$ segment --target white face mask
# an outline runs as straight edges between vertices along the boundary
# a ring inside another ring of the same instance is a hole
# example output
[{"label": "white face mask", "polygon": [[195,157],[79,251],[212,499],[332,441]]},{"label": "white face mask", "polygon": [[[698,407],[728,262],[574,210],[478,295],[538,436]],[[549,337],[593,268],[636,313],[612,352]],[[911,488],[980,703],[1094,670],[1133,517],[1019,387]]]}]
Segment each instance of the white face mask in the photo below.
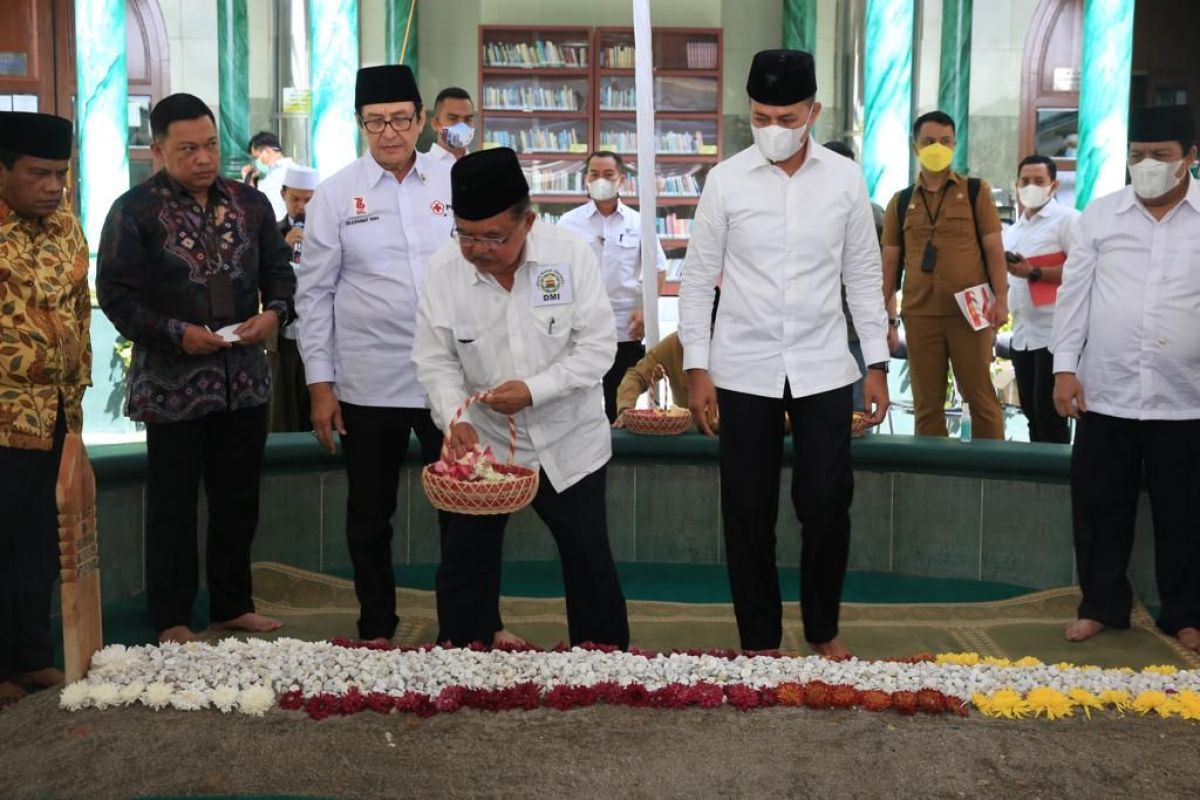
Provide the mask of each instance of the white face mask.
[{"label": "white face mask", "polygon": [[778,162],[786,160],[798,152],[803,146],[806,140],[813,109],[810,106],[810,112],[805,124],[797,128],[786,128],[776,125],[770,125],[763,127],[752,127],[753,140],[766,159],[772,162]]},{"label": "white face mask", "polygon": [[1023,207],[1027,209],[1038,209],[1047,204],[1053,193],[1050,186],[1041,186],[1034,184],[1029,184],[1018,188],[1018,196]]},{"label": "white face mask", "polygon": [[1165,162],[1147,158],[1138,163],[1129,166],[1133,188],[1139,197],[1149,199],[1160,197],[1171,191],[1179,183],[1180,178],[1175,175],[1183,161]]},{"label": "white face mask", "polygon": [[588,184],[589,193],[592,198],[597,201],[605,201],[610,200],[617,196],[617,183],[607,179],[599,178],[592,181]]},{"label": "white face mask", "polygon": [[457,149],[464,149],[468,147],[473,139],[475,131],[473,127],[465,123],[461,122],[443,129],[446,143],[449,147]]}]

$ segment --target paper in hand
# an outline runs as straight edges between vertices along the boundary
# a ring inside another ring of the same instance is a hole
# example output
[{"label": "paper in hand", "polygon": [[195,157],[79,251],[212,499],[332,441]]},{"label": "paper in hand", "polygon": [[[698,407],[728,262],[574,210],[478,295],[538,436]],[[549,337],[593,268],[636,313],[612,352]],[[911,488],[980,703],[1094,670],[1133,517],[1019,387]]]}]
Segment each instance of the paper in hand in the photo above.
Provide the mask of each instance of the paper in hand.
[{"label": "paper in hand", "polygon": [[243,323],[237,323],[225,326],[213,332],[225,341],[233,343],[240,341],[240,336],[234,332]]},{"label": "paper in hand", "polygon": [[990,325],[988,316],[995,301],[995,295],[989,284],[983,283],[958,292],[954,296],[965,318],[975,331],[983,330]]}]

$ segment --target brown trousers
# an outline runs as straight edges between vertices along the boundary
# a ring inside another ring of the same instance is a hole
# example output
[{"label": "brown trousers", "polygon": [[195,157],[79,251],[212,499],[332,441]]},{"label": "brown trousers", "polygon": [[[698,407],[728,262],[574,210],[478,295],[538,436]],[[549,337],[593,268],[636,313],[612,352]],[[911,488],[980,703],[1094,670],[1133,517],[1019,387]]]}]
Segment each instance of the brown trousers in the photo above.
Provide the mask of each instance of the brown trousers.
[{"label": "brown trousers", "polygon": [[961,315],[945,316],[927,316],[905,315],[904,320],[909,365],[915,408],[916,435],[947,436],[944,410],[948,380],[948,367],[952,367],[962,400],[970,406],[974,439],[1004,439],[1003,412],[991,379],[990,366],[993,356],[994,332],[991,328],[975,332]]}]

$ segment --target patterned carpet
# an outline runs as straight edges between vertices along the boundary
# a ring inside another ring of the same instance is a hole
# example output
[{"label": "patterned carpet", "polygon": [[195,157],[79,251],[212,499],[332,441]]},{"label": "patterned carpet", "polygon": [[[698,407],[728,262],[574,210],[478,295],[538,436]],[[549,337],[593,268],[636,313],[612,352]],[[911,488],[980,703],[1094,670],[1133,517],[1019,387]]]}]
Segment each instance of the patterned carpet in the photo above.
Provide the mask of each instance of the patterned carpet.
[{"label": "patterned carpet", "polygon": [[[1032,655],[1050,664],[1065,661],[1109,667],[1169,664],[1200,669],[1200,658],[1158,632],[1145,608],[1136,608],[1130,630],[1106,632],[1084,644],[1070,644],[1062,638],[1061,625],[1074,618],[1079,596],[1076,587],[1063,587],[1007,599],[982,602],[936,603],[843,604],[842,638],[855,654],[866,659],[903,656],[929,652],[972,651],[984,655],[1015,658]],[[311,640],[354,635],[358,607],[350,580],[262,561],[253,565],[257,610],[285,621],[283,635]],[[684,603],[655,600],[631,600],[628,605],[633,644],[650,649],[738,647],[732,607],[726,603]],[[561,597],[505,597],[501,605],[506,627],[542,647],[566,640],[565,611]],[[429,590],[402,588],[397,591],[401,623],[395,641],[408,644],[432,642],[437,632],[434,594]],[[796,603],[784,603],[784,651],[805,653]]]}]

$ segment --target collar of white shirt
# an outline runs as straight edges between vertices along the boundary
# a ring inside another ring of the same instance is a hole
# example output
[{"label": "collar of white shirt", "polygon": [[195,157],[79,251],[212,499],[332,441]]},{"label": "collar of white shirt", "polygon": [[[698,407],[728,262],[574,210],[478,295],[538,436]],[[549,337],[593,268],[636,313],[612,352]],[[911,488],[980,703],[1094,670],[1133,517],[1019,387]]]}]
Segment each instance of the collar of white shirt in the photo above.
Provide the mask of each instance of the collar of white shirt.
[{"label": "collar of white shirt", "polygon": [[[1186,177],[1190,185],[1181,205],[1187,203],[1195,211],[1200,214],[1200,182],[1189,173]],[[1131,186],[1126,186],[1124,194],[1116,204],[1115,213],[1124,213],[1139,204],[1139,199]]]},{"label": "collar of white shirt", "polygon": [[[374,188],[385,175],[394,174],[380,165],[368,151],[363,157],[369,187]],[[417,151],[414,164],[405,175],[404,180],[408,180],[414,175],[423,183],[427,181],[427,175],[422,160],[429,157]]]},{"label": "collar of white shirt", "polygon": [[1059,203],[1056,196],[1051,198],[1048,202],[1036,211],[1031,217],[1022,212],[1013,224],[1013,227],[1022,227],[1046,221],[1050,221],[1062,216],[1067,209],[1067,207]]},{"label": "collar of white shirt", "polygon": [[[587,216],[591,217],[599,215],[604,216],[600,211],[594,199],[589,199],[587,206],[589,209]],[[624,218],[631,209],[623,203],[619,196],[617,199],[616,213]]]}]

